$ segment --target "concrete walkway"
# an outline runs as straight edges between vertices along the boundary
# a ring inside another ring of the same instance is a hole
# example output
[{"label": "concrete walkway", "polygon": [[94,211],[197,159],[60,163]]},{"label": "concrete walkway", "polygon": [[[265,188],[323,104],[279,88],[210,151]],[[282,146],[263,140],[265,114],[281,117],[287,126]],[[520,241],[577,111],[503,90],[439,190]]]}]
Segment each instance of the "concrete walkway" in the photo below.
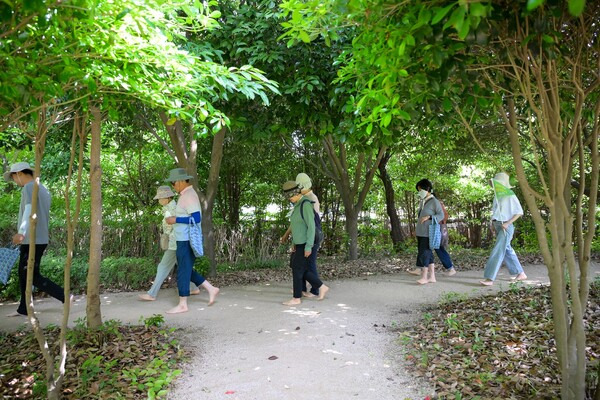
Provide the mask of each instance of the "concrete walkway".
[{"label": "concrete walkway", "polygon": [[[480,286],[481,271],[460,272],[452,277],[438,276],[438,283],[421,286],[415,283],[417,277],[402,273],[328,282],[332,290],[324,301],[306,299],[299,307],[287,307],[280,304],[291,297],[291,283],[282,283],[224,287],[214,306],[207,307],[207,293],[189,298],[189,313],[174,315],[163,314],[177,302],[175,289],[162,290],[156,302],[142,302],[137,300],[138,293],[109,293],[102,295],[102,315],[104,320],[117,319],[125,323],[138,324],[140,318],[162,313],[168,325],[182,328],[183,336],[182,342],[194,355],[170,392],[169,399],[312,400],[319,398],[328,400],[369,399],[423,399],[431,391],[403,369],[399,345],[395,342],[396,336],[386,328],[393,326],[408,326],[418,319],[422,305],[435,303],[451,292],[473,294],[488,293],[509,287],[510,280],[503,268],[494,287]],[[35,305],[41,324],[60,323],[61,304],[52,299],[37,300]],[[529,278],[527,284],[548,283],[545,266],[527,265],[525,270]],[[12,330],[27,323],[24,317],[2,317],[0,321],[0,330]],[[78,296],[72,309],[70,323],[85,316],[85,297]],[[14,311],[16,304],[1,303],[0,316]],[[595,264],[590,277],[600,276],[600,268]]]}]

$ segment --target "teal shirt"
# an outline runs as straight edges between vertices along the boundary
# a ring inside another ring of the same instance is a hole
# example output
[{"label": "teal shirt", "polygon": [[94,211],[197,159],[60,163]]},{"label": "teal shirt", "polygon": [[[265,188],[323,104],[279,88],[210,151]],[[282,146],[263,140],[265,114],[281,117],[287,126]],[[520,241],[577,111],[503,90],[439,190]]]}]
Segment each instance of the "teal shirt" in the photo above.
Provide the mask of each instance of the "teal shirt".
[{"label": "teal shirt", "polygon": [[[294,208],[290,217],[290,223],[291,227],[293,244],[305,244],[305,251],[311,251],[314,244],[315,237],[315,233],[314,210],[313,205],[309,200],[308,202],[304,196],[294,204]],[[301,203],[303,208],[302,214],[301,215],[300,208]],[[302,217],[303,213],[304,219]]]}]

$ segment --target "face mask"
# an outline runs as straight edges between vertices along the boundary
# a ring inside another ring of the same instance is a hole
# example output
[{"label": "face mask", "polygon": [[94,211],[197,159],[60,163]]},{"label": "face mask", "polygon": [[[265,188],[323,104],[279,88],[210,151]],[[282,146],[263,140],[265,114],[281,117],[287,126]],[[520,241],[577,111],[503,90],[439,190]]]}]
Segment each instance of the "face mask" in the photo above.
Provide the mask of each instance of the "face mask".
[{"label": "face mask", "polygon": [[424,190],[420,189],[418,193],[418,197],[422,200],[427,196],[428,192]]}]

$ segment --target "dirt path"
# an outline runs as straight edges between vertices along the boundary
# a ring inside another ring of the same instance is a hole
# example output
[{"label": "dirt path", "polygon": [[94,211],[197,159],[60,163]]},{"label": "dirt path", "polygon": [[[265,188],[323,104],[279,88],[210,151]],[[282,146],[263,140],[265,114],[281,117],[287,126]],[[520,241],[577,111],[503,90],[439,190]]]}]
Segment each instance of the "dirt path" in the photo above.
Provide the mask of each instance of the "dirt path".
[{"label": "dirt path", "polygon": [[[507,272],[503,269],[492,289],[478,284],[482,271],[466,271],[452,277],[438,276],[438,283],[421,286],[415,284],[416,277],[402,273],[328,282],[331,288],[330,295],[323,301],[307,299],[299,307],[286,307],[280,304],[291,297],[291,283],[283,283],[225,287],[214,306],[206,307],[206,293],[190,298],[190,313],[164,316],[169,325],[183,328],[185,337],[183,341],[195,354],[170,392],[169,399],[298,400],[321,398],[326,400],[369,399],[423,399],[429,390],[403,370],[393,334],[386,328],[395,325],[405,326],[416,320],[423,305],[434,304],[445,294],[452,292],[477,294],[509,287]],[[160,291],[158,300],[154,302],[137,302],[137,293],[117,293],[102,295],[103,320],[118,319],[125,323],[138,323],[140,318],[162,313],[176,303],[176,295],[174,289]],[[59,322],[60,304],[50,298],[35,302],[42,324]],[[529,265],[524,268],[531,284],[547,282],[546,267]],[[25,323],[25,318],[0,318],[0,330],[11,330]],[[77,298],[70,320],[74,321],[85,315],[85,298]],[[16,304],[0,304],[2,316],[12,311]],[[596,264],[593,278],[600,270]]]}]

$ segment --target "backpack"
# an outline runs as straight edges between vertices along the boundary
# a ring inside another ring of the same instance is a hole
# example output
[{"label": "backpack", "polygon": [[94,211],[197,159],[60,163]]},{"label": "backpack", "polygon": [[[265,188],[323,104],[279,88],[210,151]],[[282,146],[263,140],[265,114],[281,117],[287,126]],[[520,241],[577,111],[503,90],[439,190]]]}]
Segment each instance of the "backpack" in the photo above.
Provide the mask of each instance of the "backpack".
[{"label": "backpack", "polygon": [[303,211],[303,205],[306,201],[307,202],[311,203],[311,207],[313,211],[314,216],[315,228],[315,242],[314,244],[318,246],[322,243],[324,237],[322,229],[321,220],[320,216],[319,215],[314,209],[314,207],[312,207],[313,201],[306,199],[304,199],[300,205],[300,211],[302,219],[306,222],[304,218]]}]

